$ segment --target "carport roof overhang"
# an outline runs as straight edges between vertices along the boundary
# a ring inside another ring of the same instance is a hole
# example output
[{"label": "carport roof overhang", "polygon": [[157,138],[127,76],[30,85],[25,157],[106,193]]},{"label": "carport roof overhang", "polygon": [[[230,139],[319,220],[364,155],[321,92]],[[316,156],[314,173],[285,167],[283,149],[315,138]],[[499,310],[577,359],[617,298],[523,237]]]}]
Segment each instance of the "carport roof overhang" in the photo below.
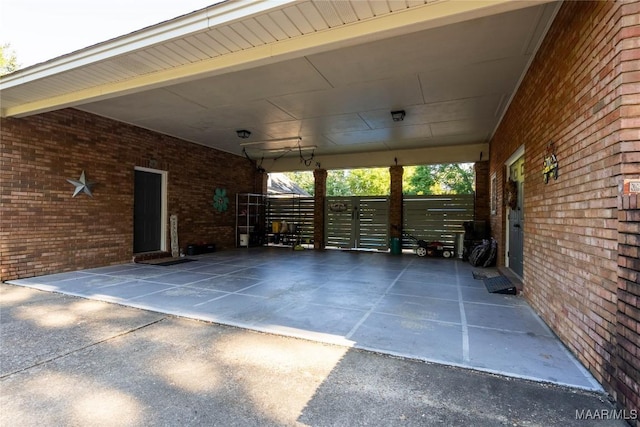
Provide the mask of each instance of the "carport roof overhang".
[{"label": "carport roof overhang", "polygon": [[[358,0],[241,0],[224,2],[16,72],[0,79],[2,117],[21,117],[71,107],[207,146],[256,159],[269,171],[306,169],[321,164],[323,168],[387,166],[396,160],[401,164],[475,161],[488,152],[488,143],[557,11],[559,3],[548,1],[456,1],[408,0],[373,2]],[[389,112],[404,109],[405,120],[394,123]],[[248,129],[252,135],[244,141],[236,136],[236,129]],[[306,167],[301,158],[309,159],[312,152],[315,158]]]}]

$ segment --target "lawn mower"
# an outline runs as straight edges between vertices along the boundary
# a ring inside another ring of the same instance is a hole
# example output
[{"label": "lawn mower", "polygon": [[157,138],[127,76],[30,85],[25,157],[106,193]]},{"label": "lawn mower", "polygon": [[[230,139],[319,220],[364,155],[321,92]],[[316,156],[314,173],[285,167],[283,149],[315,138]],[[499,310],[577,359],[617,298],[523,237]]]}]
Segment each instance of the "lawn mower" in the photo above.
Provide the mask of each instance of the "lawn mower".
[{"label": "lawn mower", "polygon": [[403,233],[405,237],[406,237],[416,242],[417,247],[415,250],[417,255],[421,257],[427,256],[434,257],[442,257],[449,258],[453,255],[453,251],[449,250],[444,247],[443,243],[437,241],[427,242],[425,240],[419,239],[407,233]]}]

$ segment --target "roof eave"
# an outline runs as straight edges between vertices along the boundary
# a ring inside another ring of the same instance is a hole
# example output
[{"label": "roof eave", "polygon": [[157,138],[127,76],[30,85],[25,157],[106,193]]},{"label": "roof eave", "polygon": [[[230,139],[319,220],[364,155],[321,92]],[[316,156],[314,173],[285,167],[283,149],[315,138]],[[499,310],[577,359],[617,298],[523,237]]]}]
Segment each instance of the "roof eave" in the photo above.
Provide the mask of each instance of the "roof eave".
[{"label": "roof eave", "polygon": [[135,31],[61,56],[14,72],[0,78],[0,90],[17,86],[111,58],[182,37],[186,34],[190,34],[205,31],[220,24],[228,23],[292,3],[297,0],[225,0],[194,12]]}]

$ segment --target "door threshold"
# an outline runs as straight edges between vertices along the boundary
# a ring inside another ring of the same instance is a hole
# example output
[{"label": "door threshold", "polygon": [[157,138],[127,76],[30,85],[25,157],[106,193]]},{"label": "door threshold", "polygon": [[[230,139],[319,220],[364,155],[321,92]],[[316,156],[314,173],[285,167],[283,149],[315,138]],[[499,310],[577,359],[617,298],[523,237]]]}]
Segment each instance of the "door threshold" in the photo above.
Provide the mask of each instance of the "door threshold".
[{"label": "door threshold", "polygon": [[152,251],[150,252],[135,253],[133,256],[133,262],[136,263],[147,261],[160,258],[165,258],[172,257],[172,253],[165,251]]}]

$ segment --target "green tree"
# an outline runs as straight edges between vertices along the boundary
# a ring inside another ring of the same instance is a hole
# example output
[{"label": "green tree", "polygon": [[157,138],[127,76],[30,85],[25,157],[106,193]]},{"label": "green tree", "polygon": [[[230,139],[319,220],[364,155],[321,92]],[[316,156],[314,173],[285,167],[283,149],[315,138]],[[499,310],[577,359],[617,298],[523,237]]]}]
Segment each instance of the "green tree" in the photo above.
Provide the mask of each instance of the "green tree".
[{"label": "green tree", "polygon": [[326,190],[326,196],[348,196],[352,195],[349,187],[347,181],[347,175],[349,171],[345,170],[330,170],[327,175]]},{"label": "green tree", "polygon": [[435,179],[433,170],[433,166],[427,165],[416,166],[413,174],[406,180],[409,184],[407,189],[405,190],[405,194],[422,195],[434,194],[432,189],[435,183]]},{"label": "green tree", "polygon": [[412,187],[411,188],[410,181],[414,174],[415,175],[416,170],[417,166],[409,166],[402,168],[404,169],[403,174],[403,194],[414,194],[410,192]]},{"label": "green tree", "polygon": [[[409,195],[450,194],[468,194],[473,193],[473,187],[474,173],[472,164],[443,164],[437,165],[408,166],[404,168],[403,181],[403,193]],[[327,183],[327,196],[374,196],[390,194],[390,178],[388,168],[370,168],[368,169],[336,170],[328,170]],[[286,174],[289,178],[310,194],[314,194],[314,179],[312,171],[303,171],[299,172],[290,172]]]},{"label": "green tree", "polygon": [[373,168],[369,169],[358,169],[350,170],[346,178],[351,195],[362,196],[388,195],[390,192],[390,176],[387,168]]},{"label": "green tree", "polygon": [[301,188],[311,195],[314,195],[315,188],[313,172],[311,171],[296,171],[294,172],[288,172],[284,173],[291,181],[295,183]]},{"label": "green tree", "polygon": [[17,61],[17,57],[15,51],[11,50],[9,42],[4,44],[0,46],[0,76],[8,74],[16,70],[19,66]]},{"label": "green tree", "polygon": [[427,165],[417,166],[414,172],[405,181],[409,184],[404,187],[405,194],[427,195],[430,194],[468,194],[473,193],[474,172],[472,164],[441,164],[437,165]]},{"label": "green tree", "polygon": [[474,175],[473,164],[445,164],[443,165],[437,165],[436,170],[437,181],[441,184],[445,191],[450,194],[468,194],[473,193]]}]

